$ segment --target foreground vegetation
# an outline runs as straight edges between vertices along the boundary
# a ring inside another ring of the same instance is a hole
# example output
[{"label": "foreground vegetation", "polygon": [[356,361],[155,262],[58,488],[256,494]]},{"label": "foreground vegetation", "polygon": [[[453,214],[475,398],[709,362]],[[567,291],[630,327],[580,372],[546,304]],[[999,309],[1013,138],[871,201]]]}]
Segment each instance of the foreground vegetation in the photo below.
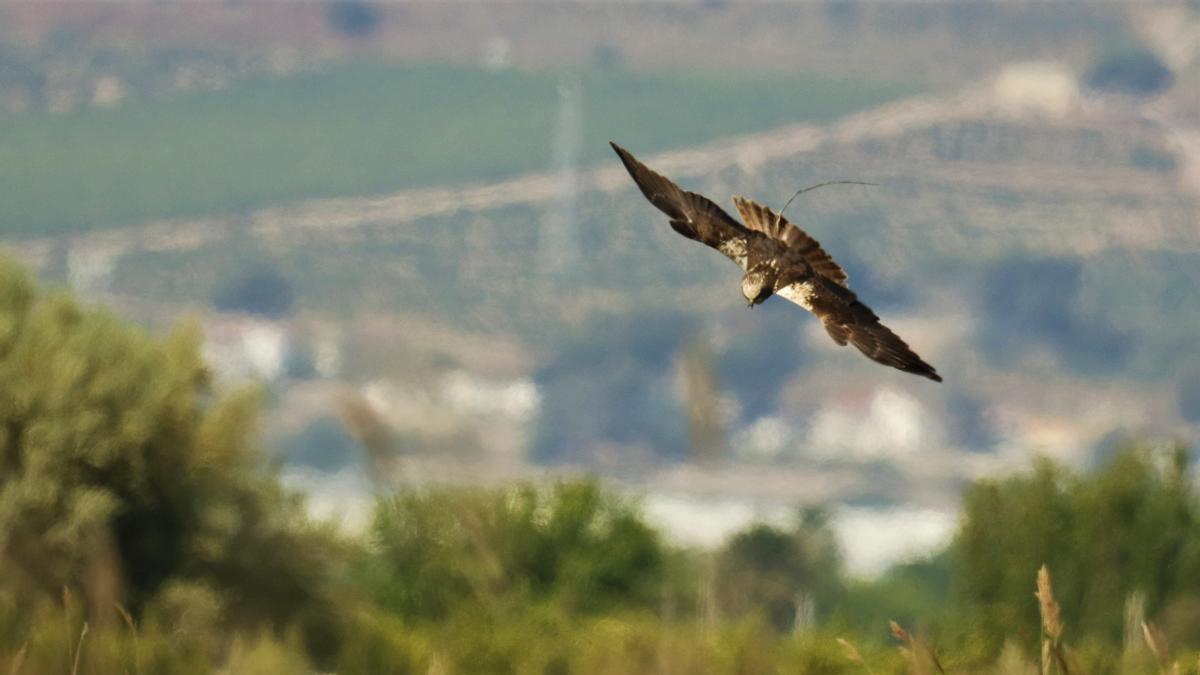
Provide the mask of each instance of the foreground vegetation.
[{"label": "foreground vegetation", "polygon": [[[63,294],[40,292],[19,268],[0,261],[0,669],[2,673],[650,673],[1031,672],[1039,666],[1078,673],[1155,672],[1193,663],[1200,640],[1200,508],[1188,455],[1183,448],[1128,448],[1086,475],[1043,461],[1029,473],[978,483],[967,490],[961,529],[947,550],[927,560],[900,565],[873,582],[847,578],[825,512],[805,509],[786,527],[754,524],[711,553],[672,547],[643,517],[636,503],[591,480],[487,489],[433,488],[380,496],[367,533],[353,538],[306,519],[300,500],[286,493],[256,447],[256,392],[215,393],[198,354],[196,331],[185,327],[160,340]],[[1034,573],[1044,561],[1054,573],[1035,588]]]},{"label": "foreground vegetation", "polygon": [[[825,121],[914,91],[910,86],[817,76],[758,78],[636,73],[617,68],[562,72],[492,71],[454,66],[424,65],[395,68],[360,63],[323,72],[241,83],[222,91],[196,94],[165,102],[135,101],[114,110],[85,109],[70,114],[27,113],[0,115],[0,222],[7,225],[0,234],[47,234],[134,223],[156,218],[223,213],[304,198],[374,194],[410,187],[493,179],[524,171],[550,169],[562,88],[578,85],[579,111],[585,120],[579,158],[586,162],[608,154],[607,140],[617,137],[646,152],[797,122]],[[687,114],[703,106],[704,116]]]}]

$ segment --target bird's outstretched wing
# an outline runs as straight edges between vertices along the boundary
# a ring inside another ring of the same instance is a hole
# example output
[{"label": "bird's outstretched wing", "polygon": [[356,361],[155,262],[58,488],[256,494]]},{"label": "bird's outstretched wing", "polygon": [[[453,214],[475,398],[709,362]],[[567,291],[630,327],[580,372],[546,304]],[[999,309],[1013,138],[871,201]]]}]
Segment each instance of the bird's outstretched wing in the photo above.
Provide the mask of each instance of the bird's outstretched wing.
[{"label": "bird's outstretched wing", "polygon": [[698,194],[682,189],[670,180],[648,168],[626,150],[615,143],[610,142],[636,184],[651,203],[670,217],[670,225],[676,232],[716,249],[745,269],[747,262],[748,238],[757,235],[735,220],[712,201]]},{"label": "bird's outstretched wing", "polygon": [[744,197],[734,196],[733,202],[748,227],[785,244],[789,251],[799,254],[815,272],[846,288],[848,276],[841,266],[828,254],[814,238],[770,209]]},{"label": "bird's outstretched wing", "polygon": [[777,294],[805,308],[818,317],[833,340],[840,345],[852,344],[867,357],[879,363],[940,382],[942,378],[931,365],[922,360],[901,338],[880,322],[872,310],[860,301],[852,291],[822,276],[814,276],[806,281],[798,282],[777,290]]}]

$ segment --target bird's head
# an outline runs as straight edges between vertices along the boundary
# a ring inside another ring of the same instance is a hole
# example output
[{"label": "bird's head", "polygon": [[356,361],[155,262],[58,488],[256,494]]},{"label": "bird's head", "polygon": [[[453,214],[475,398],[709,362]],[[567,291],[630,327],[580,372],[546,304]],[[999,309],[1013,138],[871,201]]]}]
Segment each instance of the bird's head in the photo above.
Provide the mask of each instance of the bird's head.
[{"label": "bird's head", "polygon": [[771,285],[768,282],[768,276],[764,271],[756,270],[747,273],[742,281],[741,288],[743,295],[747,301],[750,308],[765,301],[772,293]]}]

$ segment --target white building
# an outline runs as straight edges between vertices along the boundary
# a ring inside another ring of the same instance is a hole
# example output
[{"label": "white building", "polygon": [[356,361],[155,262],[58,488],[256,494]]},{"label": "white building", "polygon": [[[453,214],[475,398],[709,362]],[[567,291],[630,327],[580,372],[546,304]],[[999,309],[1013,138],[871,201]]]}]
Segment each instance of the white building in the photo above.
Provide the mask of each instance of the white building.
[{"label": "white building", "polygon": [[292,341],[285,323],[250,315],[236,314],[232,315],[220,315],[205,324],[205,338],[202,351],[206,361],[218,377],[226,379],[252,379],[274,381],[283,376]]}]

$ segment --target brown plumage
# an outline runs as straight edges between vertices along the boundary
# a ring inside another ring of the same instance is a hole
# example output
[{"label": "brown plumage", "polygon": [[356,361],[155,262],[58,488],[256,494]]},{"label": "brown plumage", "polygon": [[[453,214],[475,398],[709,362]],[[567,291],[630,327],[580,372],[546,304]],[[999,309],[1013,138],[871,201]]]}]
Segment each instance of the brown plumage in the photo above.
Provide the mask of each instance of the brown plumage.
[{"label": "brown plumage", "polygon": [[785,244],[789,250],[800,254],[815,272],[848,289],[848,275],[821,246],[814,238],[770,209],[740,196],[734,196],[733,202],[747,225],[752,229]]},{"label": "brown plumage", "polygon": [[617,144],[610,143],[648,201],[670,217],[670,225],[676,232],[714,248],[739,265],[746,273],[742,281],[742,291],[750,306],[759,304],[773,295],[779,295],[808,310],[820,319],[832,339],[839,345],[852,344],[867,357],[880,363],[941,382],[942,378],[898,336],[880,322],[878,317],[848,288],[846,273],[814,238],[770,209],[743,197],[734,197],[734,203],[746,224],[739,223],[714,203],[701,195],[681,189],[671,181],[650,169]]}]

